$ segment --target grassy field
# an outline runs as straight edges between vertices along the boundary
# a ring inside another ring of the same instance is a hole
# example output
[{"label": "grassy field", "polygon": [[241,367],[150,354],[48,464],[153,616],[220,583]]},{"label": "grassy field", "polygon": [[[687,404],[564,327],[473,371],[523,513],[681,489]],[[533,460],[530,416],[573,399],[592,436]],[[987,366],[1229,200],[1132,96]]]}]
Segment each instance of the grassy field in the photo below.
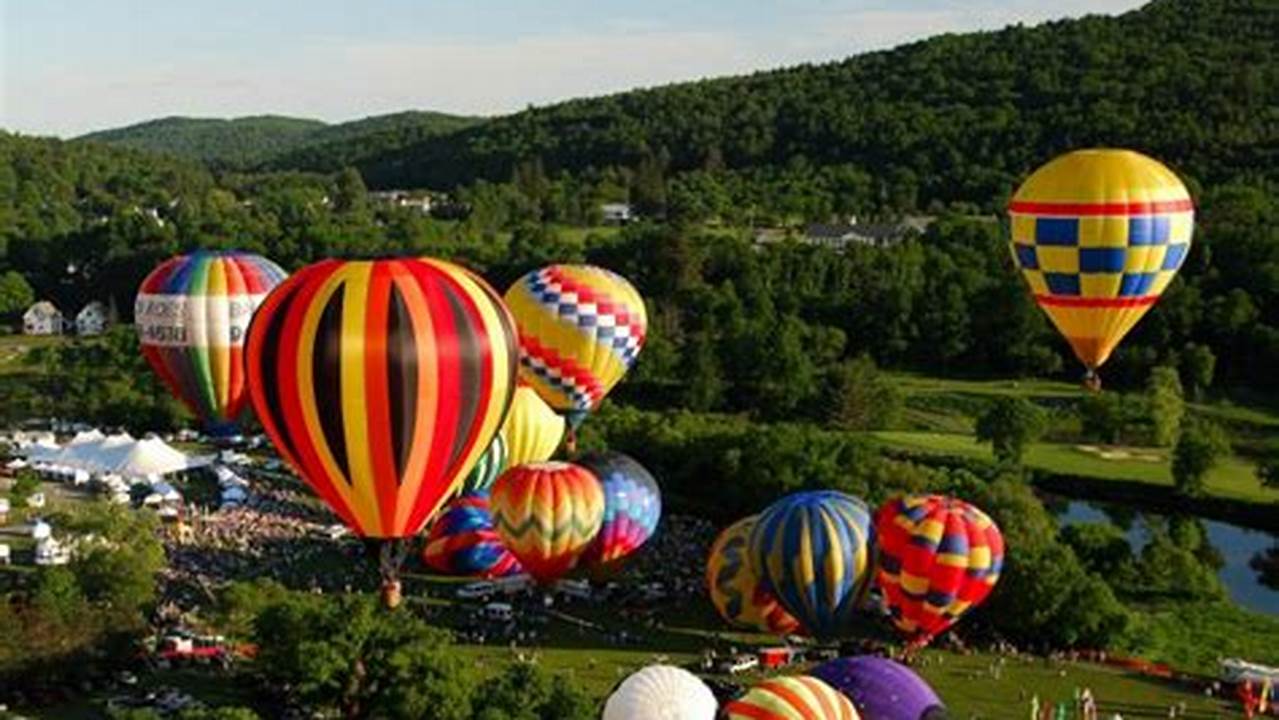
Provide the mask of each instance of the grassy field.
[{"label": "grassy field", "polygon": [[[1036,443],[1029,448],[1025,461],[1027,467],[1087,477],[1133,481],[1168,487],[1173,485],[1166,449],[1109,447],[1047,443]],[[932,432],[883,431],[872,433],[873,437],[888,446],[909,450],[987,460],[993,460],[989,444],[977,443],[972,435]],[[1279,502],[1279,490],[1263,487],[1255,475],[1255,465],[1238,457],[1228,457],[1209,473],[1207,480],[1207,493],[1220,497],[1259,503]]]}]

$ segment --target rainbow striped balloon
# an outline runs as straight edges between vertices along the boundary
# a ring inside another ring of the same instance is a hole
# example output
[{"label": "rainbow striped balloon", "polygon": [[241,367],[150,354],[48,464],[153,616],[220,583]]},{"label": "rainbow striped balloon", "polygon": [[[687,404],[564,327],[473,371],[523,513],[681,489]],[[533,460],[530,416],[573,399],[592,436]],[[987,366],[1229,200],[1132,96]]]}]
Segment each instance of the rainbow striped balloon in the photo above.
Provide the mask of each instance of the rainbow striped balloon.
[{"label": "rainbow striped balloon", "polygon": [[743,697],[724,706],[724,715],[727,720],[859,720],[858,712],[847,697],[819,679],[808,676],[776,677],[760,683],[749,690]]},{"label": "rainbow striped balloon", "polygon": [[483,492],[487,493],[496,479],[507,466],[507,455],[505,443],[499,431],[464,480],[461,493],[466,494]]},{"label": "rainbow striped balloon", "polygon": [[647,330],[647,316],[643,299],[626,279],[608,270],[587,265],[554,265],[526,274],[507,291],[505,299],[519,326],[521,355],[521,377],[533,387],[546,402],[576,423],[597,405],[633,364],[643,345]]},{"label": "rainbow striped balloon", "polygon": [[616,452],[589,453],[577,459],[576,463],[591,471],[600,481],[604,495],[604,514],[600,531],[582,556],[582,563],[594,571],[610,570],[645,543],[655,533],[661,514],[662,505],[660,488],[651,474],[641,465],[629,456]]},{"label": "rainbow striped balloon", "polygon": [[566,423],[564,418],[556,414],[528,384],[520,382],[515,392],[507,418],[500,432],[506,446],[508,467],[549,460],[554,454],[563,439]]},{"label": "rainbow striped balloon", "polygon": [[987,597],[999,578],[1004,558],[1004,545],[1000,529],[983,511],[961,500],[936,495],[900,497],[889,501],[878,510],[875,521],[880,546],[878,583],[896,628],[915,644],[922,645],[957,621],[959,617]]},{"label": "rainbow striped balloon", "polygon": [[792,494],[776,502],[763,512],[750,535],[750,558],[754,570],[789,613],[797,619],[808,633],[820,638],[835,638],[847,632],[871,580],[875,543],[869,508],[862,500],[836,491],[812,491]]},{"label": "rainbow striped balloon", "polygon": [[243,358],[244,340],[251,318],[267,294],[288,275],[278,265],[260,256],[245,252],[200,251],[167,259],[143,280],[136,299],[134,315],[143,354],[162,381],[200,420],[213,434],[231,434],[248,405]]},{"label": "rainbow striped balloon", "polygon": [[449,502],[431,526],[423,553],[423,561],[436,571],[451,575],[485,578],[501,577],[521,573],[522,569],[517,559],[506,548],[493,527],[488,495],[484,493],[462,495]]},{"label": "rainbow striped balloon", "polygon": [[776,598],[759,580],[749,559],[749,536],[759,518],[753,515],[742,519],[725,529],[714,541],[707,561],[706,580],[711,601],[722,618],[731,625],[781,635],[791,634],[799,629],[799,622],[781,607]]},{"label": "rainbow striped balloon", "polygon": [[558,579],[574,567],[579,557],[599,531],[604,512],[604,496],[599,480],[588,470],[577,465],[561,462],[545,462],[517,466],[504,472],[494,484],[490,501],[496,530],[503,541],[532,577],[542,584],[548,584]]},{"label": "rainbow striped balloon", "polygon": [[277,287],[264,302],[249,331],[247,365],[253,403],[263,427],[281,455],[358,535],[374,538],[413,537],[454,492],[488,446],[503,421],[515,384],[517,348],[513,322],[498,296],[484,281],[461,267],[435,259],[392,259],[368,261],[324,261],[308,266]]}]

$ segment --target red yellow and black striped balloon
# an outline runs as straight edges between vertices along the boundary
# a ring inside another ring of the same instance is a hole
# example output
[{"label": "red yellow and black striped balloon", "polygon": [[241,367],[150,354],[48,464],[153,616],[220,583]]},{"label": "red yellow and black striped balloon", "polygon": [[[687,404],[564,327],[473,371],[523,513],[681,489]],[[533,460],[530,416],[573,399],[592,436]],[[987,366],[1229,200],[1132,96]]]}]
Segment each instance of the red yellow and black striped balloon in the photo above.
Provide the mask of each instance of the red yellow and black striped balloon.
[{"label": "red yellow and black striped balloon", "polygon": [[358,535],[371,538],[404,538],[416,534],[460,484],[501,426],[515,386],[519,350],[514,323],[499,296],[481,278],[458,266],[436,259],[388,259],[368,261],[323,261],[304,268],[276,288],[263,303],[250,327],[246,356],[252,400],[259,419],[281,455]]}]

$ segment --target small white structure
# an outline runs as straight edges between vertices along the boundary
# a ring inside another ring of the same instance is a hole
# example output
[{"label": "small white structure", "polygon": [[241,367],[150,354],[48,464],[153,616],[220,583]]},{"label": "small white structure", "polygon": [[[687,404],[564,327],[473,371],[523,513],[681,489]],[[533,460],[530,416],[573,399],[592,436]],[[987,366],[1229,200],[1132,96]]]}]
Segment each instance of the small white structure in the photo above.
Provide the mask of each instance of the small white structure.
[{"label": "small white structure", "polygon": [[10,512],[10,500],[7,498],[0,498],[0,523],[6,522],[8,513]]},{"label": "small white structure", "polygon": [[70,549],[50,536],[36,544],[34,563],[38,566],[54,566],[67,564],[70,560]]},{"label": "small white structure", "polygon": [[37,519],[33,524],[31,530],[31,538],[36,541],[41,541],[51,537],[51,526],[45,521]]},{"label": "small white structure", "polygon": [[46,503],[46,498],[43,492],[34,492],[27,498],[26,503],[27,507],[32,508],[37,508],[37,509],[45,507]]},{"label": "small white structure", "polygon": [[0,543],[0,565],[6,566],[11,564],[11,552],[9,544]]},{"label": "small white structure", "polygon": [[77,335],[84,336],[95,336],[103,333],[107,325],[107,312],[105,307],[100,301],[92,301],[82,308],[75,318],[75,326]]},{"label": "small white structure", "polygon": [[625,224],[630,222],[634,219],[634,215],[631,204],[626,203],[604,203],[600,207],[603,222],[607,224]]},{"label": "small white structure", "polygon": [[53,335],[62,334],[64,327],[64,317],[60,310],[49,301],[39,301],[32,305],[23,315],[23,330],[26,335]]}]

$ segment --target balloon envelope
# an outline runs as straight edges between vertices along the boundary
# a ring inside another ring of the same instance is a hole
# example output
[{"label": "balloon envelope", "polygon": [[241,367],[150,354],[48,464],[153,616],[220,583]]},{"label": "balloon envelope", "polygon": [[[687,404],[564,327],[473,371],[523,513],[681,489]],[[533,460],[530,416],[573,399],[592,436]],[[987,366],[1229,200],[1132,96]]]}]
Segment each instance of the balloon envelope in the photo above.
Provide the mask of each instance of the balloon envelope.
[{"label": "balloon envelope", "polygon": [[730,720],[859,720],[859,715],[848,698],[821,680],[808,676],[790,676],[767,680],[753,687],[742,697],[725,705],[724,716]]},{"label": "balloon envelope", "polygon": [[516,389],[507,418],[502,427],[501,434],[507,450],[507,467],[549,460],[561,443],[565,432],[566,421],[551,408],[530,386],[521,383]]},{"label": "balloon envelope", "polygon": [[633,364],[644,342],[647,330],[646,308],[639,293],[626,279],[608,270],[588,265],[553,265],[527,274],[508,289],[505,298],[519,326],[521,378],[532,386],[547,403],[557,410],[577,418],[593,409]]},{"label": "balloon envelope", "polygon": [[922,645],[958,620],[961,615],[984,600],[997,582],[1003,565],[1004,547],[1002,536],[994,522],[981,510],[961,500],[936,495],[899,497],[889,501],[877,511],[875,520],[880,546],[878,580],[887,607],[898,630],[914,642]]},{"label": "balloon envelope", "polygon": [[200,251],[165,260],[142,281],[135,303],[135,322],[144,356],[162,381],[197,417],[209,431],[218,434],[231,434],[249,404],[243,361],[245,336],[252,316],[268,293],[288,275],[278,265],[256,254],[242,252]]},{"label": "balloon envelope", "polygon": [[833,660],[816,667],[810,674],[824,681],[850,698],[864,720],[940,720],[944,715],[944,707],[940,699],[929,685],[909,668],[890,659],[874,656],[859,656]]},{"label": "balloon envelope", "polygon": [[762,513],[750,536],[752,567],[788,612],[796,618],[807,632],[819,638],[834,638],[847,631],[853,621],[855,612],[871,580],[874,554],[874,538],[869,509],[860,499],[835,491],[813,491],[792,494],[776,502]]},{"label": "balloon envelope", "polygon": [[799,622],[782,607],[756,574],[749,559],[749,536],[759,516],[749,516],[738,521],[720,533],[712,546],[707,563],[707,585],[711,601],[722,618],[734,626],[781,635],[793,633],[799,629]]},{"label": "balloon envelope", "polygon": [[358,535],[375,538],[399,538],[415,536],[459,485],[498,430],[513,392],[517,358],[513,323],[497,295],[480,278],[457,266],[428,258],[345,262],[328,260],[306,267],[271,292],[248,332],[247,364],[253,404],[268,436],[281,455]]},{"label": "balloon envelope", "polygon": [[561,462],[546,462],[516,466],[503,473],[494,484],[490,501],[496,530],[508,549],[517,557],[527,572],[540,583],[548,584],[558,579],[574,567],[579,557],[598,532],[603,518],[604,500],[600,483],[590,471],[577,465]]},{"label": "balloon envelope", "polygon": [[462,494],[477,493],[487,493],[496,479],[507,466],[506,446],[500,433],[495,434],[488,447],[479,458],[464,480],[461,491]]},{"label": "balloon envelope", "polygon": [[582,556],[582,563],[591,569],[613,566],[634,552],[655,533],[661,514],[661,493],[656,481],[646,469],[629,456],[616,452],[588,453],[577,459],[576,463],[590,470],[600,481],[604,496],[604,514],[600,530]]},{"label": "balloon envelope", "polygon": [[1009,204],[1013,255],[1039,305],[1070,344],[1080,361],[1092,371],[1104,363],[1116,346],[1162,294],[1188,254],[1194,223],[1194,206],[1187,190],[1178,177],[1161,163],[1131,150],[1079,150],[1060,156],[1034,172],[1019,188]]},{"label": "balloon envelope", "polygon": [[447,503],[429,530],[423,554],[423,561],[436,571],[451,575],[485,578],[501,577],[523,572],[519,562],[506,548],[494,528],[487,493],[462,495]]},{"label": "balloon envelope", "polygon": [[708,687],[698,677],[683,669],[667,665],[654,665],[642,669],[627,677],[607,699],[601,720],[714,720],[718,707],[716,699]]}]

